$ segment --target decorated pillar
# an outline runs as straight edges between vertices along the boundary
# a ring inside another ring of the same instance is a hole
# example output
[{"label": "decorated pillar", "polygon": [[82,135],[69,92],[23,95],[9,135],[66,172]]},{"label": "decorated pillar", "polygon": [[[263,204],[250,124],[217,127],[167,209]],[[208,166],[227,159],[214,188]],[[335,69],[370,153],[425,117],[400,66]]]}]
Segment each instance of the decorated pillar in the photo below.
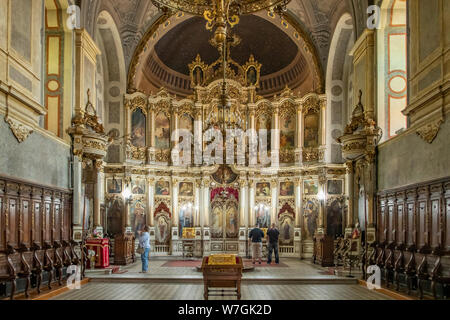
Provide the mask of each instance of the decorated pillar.
[{"label": "decorated pillar", "polygon": [[156,160],[155,138],[155,125],[156,127],[155,118],[156,118],[154,106],[150,105],[147,119],[148,123],[148,130],[147,128],[148,135],[148,139],[147,139],[149,147],[148,150],[148,162],[153,164]]},{"label": "decorated pillar", "polygon": [[73,228],[73,240],[78,241],[82,241],[82,228],[83,230],[82,221],[83,209],[82,205],[83,201],[82,190],[82,160],[79,155],[74,155],[73,164],[73,216],[72,220]]},{"label": "decorated pillar", "polygon": [[325,189],[325,185],[327,180],[325,171],[319,174],[318,182],[319,182],[318,190],[319,206],[319,214],[318,221],[317,234],[326,234],[326,230],[325,225],[326,225],[325,208],[326,204]]},{"label": "decorated pillar", "polygon": [[178,227],[179,220],[178,203],[178,180],[173,178],[172,181],[172,205],[173,215],[173,219],[172,223],[173,227]]},{"label": "decorated pillar", "polygon": [[319,153],[318,157],[319,162],[321,162],[325,161],[325,151],[327,147],[326,134],[326,100],[322,99],[321,98],[319,102],[320,108],[320,136],[319,134],[320,139],[319,144],[320,144],[319,149]]},{"label": "decorated pillar", "polygon": [[94,195],[94,230],[102,235],[103,231],[103,227],[101,224],[101,213],[100,209],[102,194],[102,188],[103,178],[102,180],[103,161],[101,160],[95,160],[95,172]]},{"label": "decorated pillar", "polygon": [[277,223],[277,207],[278,192],[277,179],[272,179],[270,184],[271,186],[271,223]]},{"label": "decorated pillar", "polygon": [[255,223],[255,217],[254,213],[255,203],[255,182],[254,180],[250,180],[249,183],[249,200],[248,205],[249,203],[248,211],[249,209],[248,220],[248,227],[252,229]]},{"label": "decorated pillar", "polygon": [[273,135],[272,136],[271,146],[272,146],[271,154],[272,166],[280,164],[279,163],[280,141],[280,121],[279,108],[278,106],[274,108],[273,121],[273,129],[275,130]]},{"label": "decorated pillar", "polygon": [[296,145],[295,154],[295,160],[297,164],[297,165],[301,165],[303,161],[302,157],[303,141],[303,113],[302,106],[303,105],[299,104],[296,107],[296,128],[295,147]]},{"label": "decorated pillar", "polygon": [[155,184],[155,178],[151,177],[147,179],[148,188],[147,195],[147,222],[150,227],[154,227],[154,209],[155,211],[154,204]]},{"label": "decorated pillar", "polygon": [[295,190],[295,215],[296,213],[295,221],[295,225],[296,227],[300,227],[301,225],[301,210],[302,206],[301,187],[301,179],[299,178],[295,178],[294,182]]},{"label": "decorated pillar", "polygon": [[201,179],[196,179],[195,184],[195,191],[194,196],[195,194],[194,203],[195,216],[194,219],[194,227],[200,227],[201,225],[200,219],[201,195],[201,187],[202,187],[201,183]]},{"label": "decorated pillar", "polygon": [[353,227],[354,227],[353,220],[354,222],[354,170],[353,161],[347,161],[346,163],[347,169],[346,174],[347,172],[346,182],[347,180],[347,191],[348,201],[347,216],[346,218],[347,222],[345,230],[345,237],[347,237],[351,235]]},{"label": "decorated pillar", "polygon": [[199,165],[203,164],[202,163],[202,159],[203,153],[202,155],[203,138],[203,134],[202,111],[202,106],[199,102],[195,104],[194,117],[194,164]]}]

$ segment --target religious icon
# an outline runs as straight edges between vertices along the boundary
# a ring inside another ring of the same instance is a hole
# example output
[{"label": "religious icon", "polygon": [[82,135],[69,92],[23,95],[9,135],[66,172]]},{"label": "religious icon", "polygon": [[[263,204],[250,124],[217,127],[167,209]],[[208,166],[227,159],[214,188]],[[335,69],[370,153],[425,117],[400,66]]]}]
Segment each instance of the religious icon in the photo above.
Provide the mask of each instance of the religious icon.
[{"label": "religious icon", "polygon": [[169,242],[170,220],[168,213],[164,212],[160,213],[156,218],[157,223],[155,225],[155,238],[157,243],[160,244],[166,244]]},{"label": "religious icon", "polygon": [[170,195],[170,191],[169,182],[167,181],[157,181],[155,187],[155,191],[156,195],[159,195],[166,196]]},{"label": "religious icon", "polygon": [[295,134],[296,126],[294,117],[286,117],[281,120],[280,136],[280,149],[283,150],[287,150],[295,148]]},{"label": "religious icon", "polygon": [[294,194],[294,183],[289,181],[285,181],[280,183],[280,196],[293,196]]},{"label": "religious icon", "polygon": [[108,193],[113,194],[118,194],[122,192],[122,179],[116,179],[112,178],[114,179],[108,179],[107,182],[107,189]]},{"label": "religious icon", "polygon": [[[261,138],[263,138],[263,143],[266,142],[267,146],[266,150],[269,151],[271,150],[271,126],[272,126],[271,122],[271,118],[265,115],[262,115],[258,117],[256,124],[256,130],[260,137]],[[263,134],[265,134],[265,140],[263,135]]]},{"label": "religious icon", "polygon": [[170,124],[169,120],[164,113],[161,112],[156,116],[155,121],[155,146],[156,148],[161,150],[165,150],[170,148]]},{"label": "religious icon", "polygon": [[203,70],[199,67],[198,66],[194,69],[193,73],[194,77],[194,86],[201,86],[203,83]]},{"label": "religious icon", "polygon": [[318,185],[316,181],[308,180],[306,181],[304,181],[304,194],[307,195],[317,195],[318,193]]},{"label": "religious icon", "polygon": [[333,237],[336,237],[342,235],[342,216],[343,212],[341,203],[339,200],[335,200],[329,204],[326,209],[327,213],[327,234]]},{"label": "religious icon", "polygon": [[270,224],[270,214],[269,207],[263,204],[261,204],[257,206],[255,210],[256,212],[256,224],[261,228],[269,228]]},{"label": "religious icon", "polygon": [[318,146],[319,120],[319,115],[314,113],[312,114],[307,114],[304,119],[304,147],[316,147]]},{"label": "religious icon", "polygon": [[312,239],[317,228],[318,210],[318,206],[312,201],[310,200],[306,201],[306,202],[304,206],[303,214],[305,221],[306,238],[311,239]]},{"label": "religious icon", "polygon": [[189,182],[181,182],[179,186],[179,195],[182,196],[189,197],[193,196],[193,183]]},{"label": "religious icon", "polygon": [[120,199],[114,198],[116,199],[112,199],[107,202],[107,229],[108,235],[113,236],[122,232],[122,220],[123,204],[122,199]]},{"label": "religious icon", "polygon": [[146,225],[145,206],[142,200],[138,199],[134,201],[134,202],[131,206],[130,212],[131,214],[131,223],[136,237],[140,236],[139,235],[138,231],[141,231],[144,226]]},{"label": "religious icon", "polygon": [[134,180],[133,183],[132,190],[132,194],[141,194],[139,195],[145,194],[145,180],[139,179],[141,180]]},{"label": "religious icon", "polygon": [[271,195],[270,187],[270,183],[266,182],[262,183],[257,183],[256,186],[256,196],[261,197],[266,197]]},{"label": "religious icon", "polygon": [[293,240],[294,228],[294,224],[293,217],[290,215],[285,213],[285,214],[280,215],[280,241],[282,244],[289,245]]},{"label": "religious icon", "polygon": [[223,234],[222,208],[219,203],[217,203],[213,205],[211,217],[211,237],[214,238],[222,238]]},{"label": "religious icon", "polygon": [[140,108],[138,108],[132,113],[131,126],[131,142],[133,146],[138,147],[145,147],[146,145],[146,117]]},{"label": "religious icon", "polygon": [[235,203],[229,203],[229,204],[226,210],[226,232],[227,238],[236,238],[238,235],[238,211],[237,204]]},{"label": "religious icon", "polygon": [[247,84],[248,86],[252,86],[256,85],[257,81],[257,76],[256,71],[254,67],[250,67],[247,71]]},{"label": "religious icon", "polygon": [[229,184],[235,181],[238,176],[238,175],[233,172],[229,166],[221,165],[218,169],[212,176],[215,181],[221,184]]},{"label": "religious icon", "polygon": [[186,206],[181,207],[179,214],[179,235],[183,235],[183,228],[189,228],[193,227],[193,207],[188,205],[184,205]]},{"label": "religious icon", "polygon": [[328,180],[327,183],[327,190],[328,194],[333,195],[338,195],[342,194],[342,180]]}]

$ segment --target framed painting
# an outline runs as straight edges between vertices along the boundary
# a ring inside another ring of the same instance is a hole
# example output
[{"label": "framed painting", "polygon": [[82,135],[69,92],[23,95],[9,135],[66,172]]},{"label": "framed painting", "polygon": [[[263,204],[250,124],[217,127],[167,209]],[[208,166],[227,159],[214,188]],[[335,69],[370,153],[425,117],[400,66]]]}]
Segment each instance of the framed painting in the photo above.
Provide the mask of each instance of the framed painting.
[{"label": "framed painting", "polygon": [[133,180],[132,185],[132,194],[141,195],[145,194],[145,180],[141,179],[137,179],[139,180]]},{"label": "framed painting", "polygon": [[139,108],[135,109],[132,114],[131,125],[131,142],[133,146],[138,147],[145,147],[146,145],[146,117],[142,110]]},{"label": "framed painting", "polygon": [[117,194],[122,193],[122,179],[118,179],[110,178],[111,179],[107,179],[107,192],[111,194]]},{"label": "framed painting", "polygon": [[342,180],[328,180],[327,183],[327,193],[331,195],[341,195],[343,192],[343,186]]},{"label": "framed painting", "polygon": [[285,181],[280,183],[280,190],[279,195],[282,196],[293,196],[294,194],[294,183],[290,181]]},{"label": "framed painting", "polygon": [[271,196],[271,192],[270,183],[266,182],[261,182],[263,183],[257,183],[256,186],[256,196],[259,197],[269,197]]},{"label": "framed painting", "polygon": [[305,181],[304,182],[304,194],[307,195],[317,195],[318,193],[318,183],[315,181],[311,180],[307,180]]},{"label": "framed painting", "polygon": [[295,117],[285,117],[281,119],[280,138],[280,150],[290,150],[295,148],[295,134],[296,128]]},{"label": "framed painting", "polygon": [[166,150],[170,148],[170,122],[168,117],[162,112],[159,112],[155,119],[155,148],[158,149],[162,150]]},{"label": "framed painting", "polygon": [[157,181],[155,185],[155,194],[159,196],[170,196],[170,185],[169,181],[165,181],[161,180],[162,181]]},{"label": "framed painting", "polygon": [[180,182],[179,187],[179,195],[183,197],[192,197],[193,195],[193,183],[189,182]]},{"label": "framed painting", "polygon": [[317,147],[319,143],[319,115],[315,113],[310,113],[305,115],[304,120],[304,147],[307,148]]}]

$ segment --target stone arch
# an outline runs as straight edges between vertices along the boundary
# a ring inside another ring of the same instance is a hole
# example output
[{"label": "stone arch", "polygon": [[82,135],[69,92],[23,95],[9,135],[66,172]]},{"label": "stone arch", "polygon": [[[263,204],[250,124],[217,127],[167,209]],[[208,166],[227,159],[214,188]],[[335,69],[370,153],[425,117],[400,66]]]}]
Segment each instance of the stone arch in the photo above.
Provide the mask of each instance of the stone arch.
[{"label": "stone arch", "polygon": [[[115,21],[108,11],[104,10],[99,13],[96,21],[95,36],[96,42],[102,52],[101,56],[97,57],[96,87],[98,95],[97,106],[102,109],[98,112],[102,117],[106,132],[119,132],[119,138],[124,135],[123,129],[124,127],[123,96],[126,91],[126,86],[125,61],[121,43],[120,35]],[[123,154],[119,140],[112,144],[108,149],[107,162],[114,163],[123,161]]]},{"label": "stone arch", "polygon": [[351,59],[349,52],[353,43],[354,26],[352,18],[350,14],[344,13],[339,20],[337,24],[332,38],[327,66],[326,79],[326,93],[327,97],[326,120],[326,128],[327,128],[325,160],[328,163],[339,163],[343,162],[341,150],[340,146],[336,139],[343,134],[343,129],[347,121],[348,110],[344,107],[348,102],[348,96],[352,96],[349,91],[351,90],[351,78],[348,72],[351,68]]}]

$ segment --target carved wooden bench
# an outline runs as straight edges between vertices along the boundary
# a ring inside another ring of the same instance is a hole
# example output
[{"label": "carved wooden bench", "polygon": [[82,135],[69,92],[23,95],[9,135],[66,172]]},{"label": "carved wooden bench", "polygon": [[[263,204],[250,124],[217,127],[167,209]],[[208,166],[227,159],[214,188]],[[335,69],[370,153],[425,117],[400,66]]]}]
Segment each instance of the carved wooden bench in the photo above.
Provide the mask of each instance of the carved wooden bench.
[{"label": "carved wooden bench", "polygon": [[20,263],[21,265],[19,269],[18,276],[20,278],[24,278],[26,281],[25,293],[25,297],[28,298],[29,296],[28,292],[30,285],[31,281],[30,279],[32,272],[31,274],[31,269],[30,265],[27,261],[24,254],[29,251],[29,248],[23,243],[21,243],[18,250],[20,254]]},{"label": "carved wooden bench", "polygon": [[429,276],[428,270],[427,255],[431,253],[431,248],[427,245],[424,246],[418,250],[418,253],[424,254],[421,262],[417,268],[418,287],[419,293],[419,298],[423,300],[423,287],[425,282],[429,280],[430,274]]},{"label": "carved wooden bench", "polygon": [[394,256],[394,254],[395,242],[390,242],[386,248],[387,253],[386,256],[384,265],[385,275],[385,279],[386,287],[389,288],[389,286],[392,279],[393,281],[395,263]]},{"label": "carved wooden bench", "polygon": [[394,280],[396,284],[396,290],[399,291],[400,289],[400,274],[402,274],[405,272],[404,255],[405,246],[402,242],[401,244],[397,245],[395,249],[400,252],[399,253],[397,259],[395,260],[394,269]]},{"label": "carved wooden bench", "polygon": [[18,276],[17,275],[12,261],[10,255],[12,255],[16,252],[12,246],[8,244],[7,247],[6,251],[4,252],[6,260],[7,272],[3,274],[0,274],[0,282],[10,282],[11,284],[11,288],[10,299],[13,300],[16,288],[16,281]]},{"label": "carved wooden bench", "polygon": [[438,247],[433,250],[432,254],[436,256],[437,258],[435,262],[434,266],[431,272],[430,280],[432,281],[431,285],[431,289],[433,293],[434,298],[437,299],[436,290],[436,285],[439,284],[442,286],[443,292],[443,298],[445,298],[445,289],[450,283],[450,273],[448,268],[443,268],[441,261],[443,256],[448,256],[450,252],[440,249],[442,248]]},{"label": "carved wooden bench", "polygon": [[33,253],[33,265],[31,270],[32,274],[36,279],[36,285],[37,291],[40,295],[40,286],[42,282],[42,279],[43,265],[41,261],[38,256],[37,252],[42,249],[40,245],[38,243],[34,242],[31,249],[32,249]]},{"label": "carved wooden bench", "polygon": [[416,290],[417,284],[417,280],[416,259],[415,254],[416,250],[416,246],[413,244],[408,247],[407,250],[410,254],[409,260],[405,266],[405,270],[404,271],[407,287],[407,291],[408,295],[410,294],[412,289]]},{"label": "carved wooden bench", "polygon": [[54,263],[50,256],[50,255],[49,251],[53,249],[53,246],[48,242],[44,242],[44,247],[43,245],[44,253],[44,261],[43,270],[47,271],[49,275],[48,283],[47,285],[49,289],[52,289],[51,284],[52,281],[55,268],[54,267]]}]

